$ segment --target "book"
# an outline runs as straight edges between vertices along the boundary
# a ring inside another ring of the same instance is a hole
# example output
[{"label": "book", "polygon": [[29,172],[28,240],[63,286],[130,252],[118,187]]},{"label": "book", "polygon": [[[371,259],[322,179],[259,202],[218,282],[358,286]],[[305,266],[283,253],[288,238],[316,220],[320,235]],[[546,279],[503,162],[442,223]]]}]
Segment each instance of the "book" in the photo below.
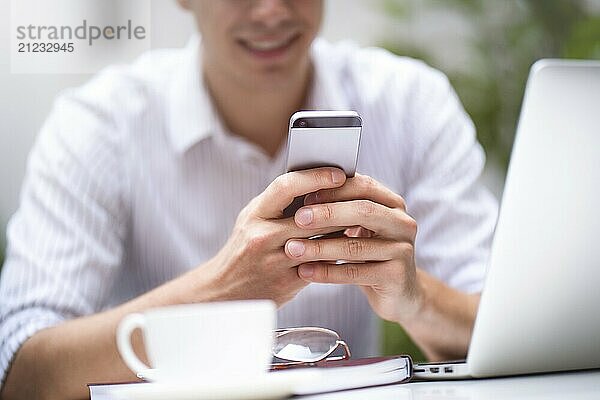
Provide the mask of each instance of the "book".
[{"label": "book", "polygon": [[394,356],[323,362],[314,366],[286,368],[266,373],[262,377],[245,380],[227,380],[204,382],[184,382],[174,383],[142,382],[119,384],[89,384],[91,400],[148,400],[166,398],[174,400],[229,399],[285,398],[294,395],[305,395],[408,382],[412,374],[412,362],[409,356]]},{"label": "book", "polygon": [[294,389],[294,394],[301,395],[321,393],[398,383],[404,383],[411,379],[412,375],[412,362],[409,356],[394,356],[392,357],[379,357],[334,361],[318,364],[316,368],[320,374],[320,380],[317,382],[309,382],[305,384],[300,384]]}]

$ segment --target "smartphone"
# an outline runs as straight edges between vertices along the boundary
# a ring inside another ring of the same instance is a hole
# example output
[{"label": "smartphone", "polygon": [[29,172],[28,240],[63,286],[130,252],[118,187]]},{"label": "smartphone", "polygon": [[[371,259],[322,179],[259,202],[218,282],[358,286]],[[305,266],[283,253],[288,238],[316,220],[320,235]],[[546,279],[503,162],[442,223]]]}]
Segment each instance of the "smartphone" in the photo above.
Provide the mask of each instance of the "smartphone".
[{"label": "smartphone", "polygon": [[[343,170],[347,177],[353,177],[356,171],[362,128],[362,120],[356,111],[301,111],[293,114],[290,119],[287,148],[286,172],[302,170],[320,167],[337,167]],[[293,216],[298,209],[304,205],[304,196],[299,196],[284,211],[284,217]]]}]

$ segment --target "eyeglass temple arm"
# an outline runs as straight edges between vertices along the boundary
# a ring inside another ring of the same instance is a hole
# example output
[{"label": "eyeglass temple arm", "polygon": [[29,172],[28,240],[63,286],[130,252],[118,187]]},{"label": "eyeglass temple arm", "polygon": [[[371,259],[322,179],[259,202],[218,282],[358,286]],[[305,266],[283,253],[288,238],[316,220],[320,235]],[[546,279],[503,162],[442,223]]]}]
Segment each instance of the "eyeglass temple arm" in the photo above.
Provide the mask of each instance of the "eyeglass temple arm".
[{"label": "eyeglass temple arm", "polygon": [[344,355],[328,357],[326,360],[329,361],[333,361],[346,360],[351,358],[351,352],[346,342],[342,340],[337,340],[336,343],[336,348],[341,346],[344,350]]}]

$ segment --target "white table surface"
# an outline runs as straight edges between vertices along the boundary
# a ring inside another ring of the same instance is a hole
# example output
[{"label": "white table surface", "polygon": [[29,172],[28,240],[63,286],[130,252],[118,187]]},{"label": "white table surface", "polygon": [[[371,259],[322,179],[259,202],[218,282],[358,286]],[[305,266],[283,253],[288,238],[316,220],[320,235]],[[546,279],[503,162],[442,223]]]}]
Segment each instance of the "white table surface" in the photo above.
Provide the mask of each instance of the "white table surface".
[{"label": "white table surface", "polygon": [[427,400],[448,399],[457,400],[486,399],[501,399],[505,400],[526,399],[563,400],[600,399],[600,370],[593,371],[561,373],[529,376],[487,379],[435,382],[420,382],[349,391],[312,396],[301,397],[302,400],[366,399],[371,400],[385,399],[404,400]]}]

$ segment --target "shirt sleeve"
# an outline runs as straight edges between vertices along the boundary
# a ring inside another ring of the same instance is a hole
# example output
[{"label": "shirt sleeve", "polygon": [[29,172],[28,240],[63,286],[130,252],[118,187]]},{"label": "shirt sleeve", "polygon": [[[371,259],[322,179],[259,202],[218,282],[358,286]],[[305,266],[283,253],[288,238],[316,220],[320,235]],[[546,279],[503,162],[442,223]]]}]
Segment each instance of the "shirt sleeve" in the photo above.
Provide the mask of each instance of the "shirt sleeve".
[{"label": "shirt sleeve", "polygon": [[9,222],[7,233],[8,242],[7,255],[0,282],[0,388],[16,353],[26,340],[41,329],[56,325],[65,320],[100,311],[112,286],[121,261],[127,209],[124,199],[127,182],[121,161],[121,146],[117,127],[109,117],[108,111],[92,101],[94,96],[85,96],[80,89],[62,95],[55,103],[53,110],[40,132],[29,158],[18,211]]},{"label": "shirt sleeve", "polygon": [[417,221],[418,229],[415,247],[417,265],[453,287],[466,292],[478,292],[482,290],[491,243],[497,216],[497,202],[493,195],[485,188],[479,179],[485,163],[485,155],[476,138],[474,126],[447,79],[442,73],[426,68],[411,99],[412,114],[417,116],[413,128],[415,132],[419,132],[409,173],[408,191],[405,196],[409,214]]}]

